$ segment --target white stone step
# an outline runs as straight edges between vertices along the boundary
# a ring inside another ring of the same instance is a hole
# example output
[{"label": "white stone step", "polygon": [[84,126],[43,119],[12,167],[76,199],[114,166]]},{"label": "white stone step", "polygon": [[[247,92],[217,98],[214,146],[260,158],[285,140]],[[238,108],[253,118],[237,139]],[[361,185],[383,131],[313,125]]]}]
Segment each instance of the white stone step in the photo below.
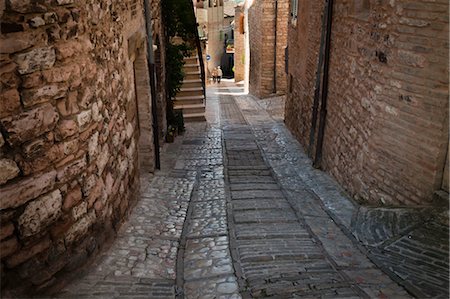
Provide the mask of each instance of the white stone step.
[{"label": "white stone step", "polygon": [[190,114],[183,114],[184,121],[187,122],[197,122],[206,121],[205,114],[203,113],[194,113]]},{"label": "white stone step", "polygon": [[174,109],[182,109],[183,111],[183,115],[195,114],[200,113],[205,113],[205,108],[206,108],[204,104],[181,104],[175,103],[174,105]]},{"label": "white stone step", "polygon": [[178,96],[173,100],[175,101],[174,104],[178,103],[182,103],[186,105],[191,104],[203,104],[205,101],[203,94],[202,96]]}]

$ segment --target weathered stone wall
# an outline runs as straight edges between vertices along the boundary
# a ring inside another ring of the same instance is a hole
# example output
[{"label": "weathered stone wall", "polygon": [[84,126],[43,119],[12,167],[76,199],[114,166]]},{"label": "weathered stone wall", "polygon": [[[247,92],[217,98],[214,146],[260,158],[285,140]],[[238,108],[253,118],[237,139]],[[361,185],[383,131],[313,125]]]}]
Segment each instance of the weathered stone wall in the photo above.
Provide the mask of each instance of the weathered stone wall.
[{"label": "weathered stone wall", "polygon": [[[448,0],[431,1],[411,0],[382,2],[369,0],[359,1],[336,0],[334,8],[331,57],[329,79],[328,113],[326,125],[323,154],[323,165],[356,199],[373,204],[400,205],[430,204],[434,190],[440,189],[448,140],[448,100],[449,94],[448,79]],[[286,123],[304,146],[308,147],[312,105],[320,35],[322,4],[311,1],[301,0],[299,4],[298,24],[295,28],[290,24],[289,39],[289,69],[291,84],[286,106]]]},{"label": "weathered stone wall", "polygon": [[243,6],[237,6],[235,9],[235,19],[234,42],[235,51],[234,58],[234,66],[235,70],[234,71],[235,81],[238,82],[244,80],[245,76],[245,47],[244,40],[245,36],[243,30],[241,33],[241,28],[244,28],[244,21],[244,11]]},{"label": "weathered stone wall", "polygon": [[275,27],[275,1],[267,1],[254,1],[249,10],[248,16],[249,20],[250,58],[250,68],[249,89],[250,93],[262,98],[275,93],[281,95],[286,93],[285,50],[287,43],[287,37],[289,10],[289,1],[285,0],[277,0],[277,23]]},{"label": "weathered stone wall", "polygon": [[[139,135],[146,135],[147,141],[151,139],[151,110],[148,92],[149,88],[142,66],[146,66],[145,31],[142,9],[142,1],[132,0],[117,1],[93,0],[78,1],[68,0],[43,1],[7,0],[1,9],[0,67],[1,71],[0,120],[0,219],[1,287],[3,294],[14,289],[40,291],[54,284],[66,273],[74,271],[98,250],[126,216],[138,192],[138,161]],[[150,125],[138,123],[137,106],[141,104],[146,102],[145,113]],[[143,75],[135,85],[134,70]],[[147,157],[154,156],[150,149]]]}]

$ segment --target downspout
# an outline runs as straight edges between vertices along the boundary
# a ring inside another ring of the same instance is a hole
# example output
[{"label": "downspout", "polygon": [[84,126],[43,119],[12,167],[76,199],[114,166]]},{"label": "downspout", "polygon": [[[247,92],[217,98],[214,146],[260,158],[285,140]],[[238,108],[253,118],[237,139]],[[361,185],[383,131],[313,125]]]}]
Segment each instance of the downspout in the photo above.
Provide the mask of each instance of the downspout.
[{"label": "downspout", "polygon": [[275,14],[274,19],[275,17],[274,26],[274,58],[273,56],[274,62],[273,83],[273,94],[276,94],[277,90],[277,32],[278,12],[278,0],[275,0]]},{"label": "downspout", "polygon": [[155,60],[154,58],[151,21],[150,7],[149,0],[144,0],[144,7],[146,28],[147,42],[147,59],[150,82],[151,93],[152,115],[153,120],[152,121],[153,134],[155,151],[155,168],[160,170],[160,154],[159,135],[159,131],[157,117],[157,103],[156,99],[155,66]]},{"label": "downspout", "polygon": [[333,7],[333,0],[328,0],[327,19],[327,29],[325,46],[324,69],[322,89],[321,103],[320,120],[319,125],[318,140],[317,144],[316,153],[313,165],[316,168],[320,168],[322,160],[322,154],[324,135],[326,123],[327,107],[328,86],[329,66],[330,62],[331,42],[332,29]]},{"label": "downspout", "polygon": [[329,2],[330,1],[326,0],[322,17],[322,25],[320,45],[319,52],[319,56],[316,75],[315,88],[313,105],[310,131],[308,152],[311,157],[313,156],[313,152],[314,148],[316,131],[318,114],[318,110],[320,102],[321,86],[322,73],[323,69],[324,51],[325,42],[326,34],[328,7]]}]

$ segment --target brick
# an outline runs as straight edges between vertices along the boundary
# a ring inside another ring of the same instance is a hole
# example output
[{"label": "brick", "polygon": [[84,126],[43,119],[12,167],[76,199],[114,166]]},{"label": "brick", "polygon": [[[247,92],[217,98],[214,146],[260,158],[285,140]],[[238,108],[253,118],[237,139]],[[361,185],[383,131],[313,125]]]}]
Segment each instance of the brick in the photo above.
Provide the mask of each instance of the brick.
[{"label": "brick", "polygon": [[18,223],[20,232],[23,237],[28,237],[32,235],[36,234],[42,231],[48,225],[57,220],[60,214],[61,210],[62,202],[62,198],[61,194],[59,190],[56,190],[46,195],[42,196],[35,200],[31,202],[26,206],[25,211],[20,215]]},{"label": "brick", "polygon": [[7,142],[13,146],[30,140],[40,135],[53,129],[59,118],[58,114],[52,106],[48,104],[44,105],[34,109],[20,114],[16,116],[6,118],[1,121],[4,128],[8,135]]},{"label": "brick", "polygon": [[56,176],[56,171],[52,171],[47,173],[46,173],[27,178],[17,182],[13,184],[9,184],[0,188],[0,198],[3,198],[0,202],[0,210],[11,208],[15,208],[20,206],[24,204],[30,200],[36,198],[40,195],[47,191],[51,190],[55,182]]},{"label": "brick", "polygon": [[[442,51],[448,53],[448,47],[432,40],[447,40],[446,32],[437,28],[448,25],[448,18],[440,8],[448,3],[425,4],[419,0],[410,0],[392,9],[384,3],[371,3],[350,11],[344,6],[337,6],[334,15],[338,21],[333,24],[331,57],[329,75],[326,129],[324,140],[322,167],[342,185],[346,191],[360,201],[378,205],[409,205],[428,204],[440,178],[445,158],[447,136],[442,135],[445,126],[427,122],[421,115],[427,115],[426,119],[439,121],[448,118],[447,112],[425,108],[424,103],[431,97],[436,107],[448,107],[448,90],[445,86],[436,94],[430,95],[440,89],[441,80],[448,81],[448,59],[441,56]],[[289,29],[289,73],[291,84],[286,103],[286,124],[305,148],[310,148],[309,139],[319,45],[323,3],[316,2],[302,10],[296,28]],[[385,12],[376,22],[371,16],[372,12],[381,10]],[[417,11],[409,8],[424,9]]]}]

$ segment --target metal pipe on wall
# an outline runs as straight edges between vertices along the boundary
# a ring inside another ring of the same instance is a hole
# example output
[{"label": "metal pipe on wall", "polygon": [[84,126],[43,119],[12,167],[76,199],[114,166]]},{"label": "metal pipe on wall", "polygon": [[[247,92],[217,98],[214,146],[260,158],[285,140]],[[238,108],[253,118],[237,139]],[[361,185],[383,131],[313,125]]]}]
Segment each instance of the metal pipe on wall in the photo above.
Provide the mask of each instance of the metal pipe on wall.
[{"label": "metal pipe on wall", "polygon": [[320,115],[319,129],[318,134],[318,138],[315,157],[313,165],[316,168],[320,168],[322,160],[322,154],[324,135],[326,123],[327,109],[328,84],[329,68],[330,61],[331,43],[332,28],[333,10],[333,0],[328,0],[327,17],[327,30],[325,44],[324,66],[324,70],[322,84],[321,108]]},{"label": "metal pipe on wall", "polygon": [[152,113],[152,123],[153,133],[155,152],[155,168],[160,170],[160,154],[159,135],[159,131],[157,117],[156,85],[155,62],[153,48],[153,38],[152,33],[151,20],[150,5],[149,0],[144,0],[144,9],[146,26],[147,44],[147,59],[149,76],[150,80]]},{"label": "metal pipe on wall", "polygon": [[275,0],[275,8],[274,19],[275,17],[274,24],[274,63],[273,82],[273,93],[275,94],[277,91],[277,32],[278,12],[278,0]]},{"label": "metal pipe on wall", "polygon": [[327,0],[325,2],[322,20],[321,41],[320,39],[319,55],[316,76],[314,97],[312,113],[310,133],[309,140],[309,144],[308,153],[312,158],[315,142],[318,113],[318,110],[320,102],[321,86],[321,82],[323,71],[324,50],[326,34],[328,7],[329,1]]}]

